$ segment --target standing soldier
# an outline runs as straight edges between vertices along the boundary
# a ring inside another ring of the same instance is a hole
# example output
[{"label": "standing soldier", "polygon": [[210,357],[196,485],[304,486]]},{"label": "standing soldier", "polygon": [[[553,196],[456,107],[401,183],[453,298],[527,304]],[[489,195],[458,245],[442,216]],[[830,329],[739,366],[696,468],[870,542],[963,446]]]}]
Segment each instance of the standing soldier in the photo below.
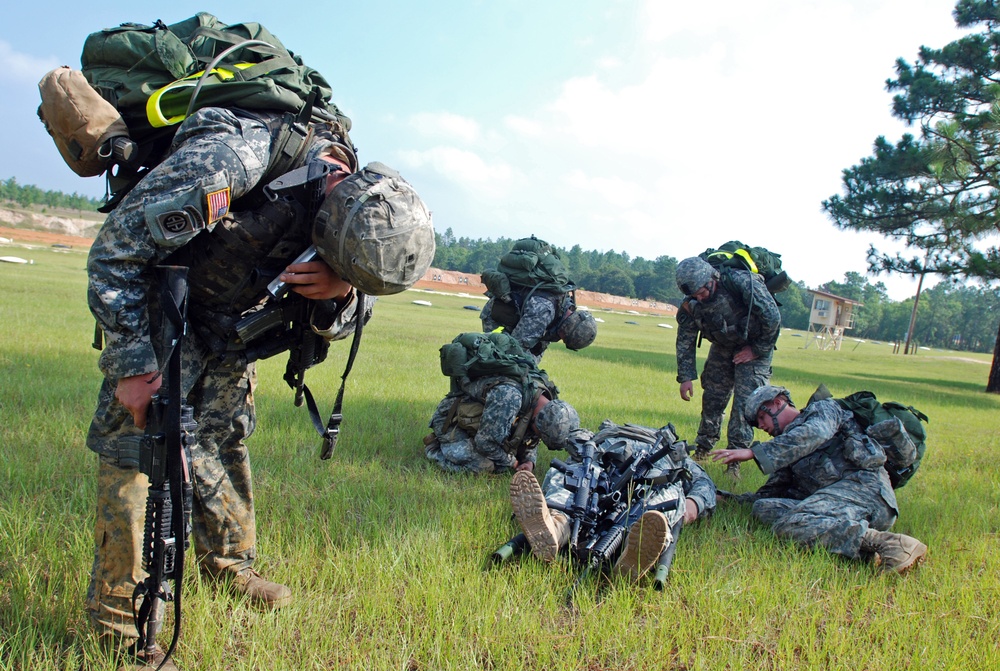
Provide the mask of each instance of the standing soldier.
[{"label": "standing soldier", "polygon": [[[768,383],[771,373],[771,359],[780,328],[780,314],[776,302],[759,275],[745,270],[725,267],[717,269],[699,256],[681,260],[676,271],[677,286],[686,297],[677,312],[676,354],[680,397],[685,401],[692,400],[693,380],[697,377],[696,348],[702,336],[712,343],[701,377],[703,391],[701,419],[696,439],[695,459],[704,460],[720,438],[723,417],[731,396],[733,400],[727,433],[729,449],[747,448],[753,440],[753,430],[744,419],[742,409],[746,398],[756,389]],[[731,463],[726,471],[734,477],[739,477],[739,464]]]}]

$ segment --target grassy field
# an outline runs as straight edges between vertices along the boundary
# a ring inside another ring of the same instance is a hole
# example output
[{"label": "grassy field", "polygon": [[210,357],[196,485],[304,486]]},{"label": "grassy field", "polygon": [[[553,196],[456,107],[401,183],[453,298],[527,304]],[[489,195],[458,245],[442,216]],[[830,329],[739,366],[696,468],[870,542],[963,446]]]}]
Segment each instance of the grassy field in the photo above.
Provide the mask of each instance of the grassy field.
[{"label": "grassy field", "polygon": [[[666,591],[588,578],[569,607],[563,599],[579,570],[565,561],[548,567],[529,558],[494,570],[483,567],[490,552],[515,532],[506,493],[508,478],[457,477],[438,472],[423,456],[421,441],[429,416],[449,385],[438,369],[438,348],[459,332],[478,328],[475,298],[409,292],[380,301],[348,385],[341,444],[331,462],[318,461],[318,438],[281,379],[282,359],[262,363],[258,399],[260,426],[251,442],[259,532],[259,570],[294,588],[295,604],[276,613],[258,613],[188,570],[184,588],[184,631],[176,656],[184,669],[511,669],[839,669],[888,671],[902,669],[994,670],[1000,667],[1000,437],[1000,398],[983,394],[989,357],[923,349],[918,356],[900,357],[888,345],[847,341],[841,353],[802,349],[806,337],[784,332],[775,357],[774,378],[803,400],[822,381],[838,396],[862,388],[915,405],[930,416],[929,450],[919,474],[898,494],[902,513],[895,530],[917,536],[931,547],[927,563],[906,578],[879,575],[872,568],[778,541],[743,508],[721,505],[713,519],[685,530]],[[91,557],[96,458],[83,444],[99,383],[92,320],[85,306],[85,255],[33,250],[34,265],[0,264],[0,630],[0,670],[114,669],[98,652],[83,608]],[[594,346],[575,354],[556,344],[545,357],[544,366],[590,428],[606,418],[658,426],[672,421],[682,437],[693,438],[700,408],[678,398],[673,357],[673,330],[656,326],[665,319],[601,312],[600,334]],[[332,405],[348,347],[334,345],[329,361],[306,375],[324,413]],[[713,464],[709,472],[724,487],[747,492],[765,479],[751,464],[735,485]],[[541,449],[541,468],[556,455]]]}]

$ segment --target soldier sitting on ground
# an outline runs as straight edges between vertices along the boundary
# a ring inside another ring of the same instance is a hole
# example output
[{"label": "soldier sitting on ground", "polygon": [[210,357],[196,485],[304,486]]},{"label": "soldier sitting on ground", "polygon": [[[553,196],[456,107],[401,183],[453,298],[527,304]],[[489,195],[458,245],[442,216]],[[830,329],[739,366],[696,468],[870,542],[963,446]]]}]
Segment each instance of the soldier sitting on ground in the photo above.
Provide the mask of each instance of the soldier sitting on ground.
[{"label": "soldier sitting on ground", "polygon": [[451,377],[451,391],[438,405],[429,423],[433,432],[424,439],[426,456],[447,471],[477,473],[506,473],[513,469],[532,471],[537,458],[538,427],[544,424],[558,393],[554,384],[512,337],[502,333],[466,333],[456,337],[453,342],[442,347],[442,371]]},{"label": "soldier sitting on ground", "polygon": [[712,458],[726,464],[754,460],[769,479],[756,493],[734,497],[739,502],[752,502],[752,514],[761,521],[772,526],[774,533],[806,546],[821,545],[831,552],[853,559],[880,559],[881,570],[903,573],[920,563],[927,553],[927,545],[910,536],[888,532],[900,513],[886,468],[885,441],[893,441],[895,449],[905,448],[909,440],[896,418],[873,424],[866,433],[861,430],[853,414],[831,399],[812,401],[801,411],[794,407],[787,388],[765,385],[750,395],[743,409],[747,423],[768,432],[773,439],[746,449],[718,450]]}]

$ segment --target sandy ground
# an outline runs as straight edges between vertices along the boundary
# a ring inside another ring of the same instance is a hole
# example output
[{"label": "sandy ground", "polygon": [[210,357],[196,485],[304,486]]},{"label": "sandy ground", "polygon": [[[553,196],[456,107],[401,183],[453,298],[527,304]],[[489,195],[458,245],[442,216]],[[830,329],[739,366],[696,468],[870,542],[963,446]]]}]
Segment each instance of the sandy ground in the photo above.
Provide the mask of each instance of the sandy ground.
[{"label": "sandy ground", "polygon": [[67,245],[75,249],[89,249],[93,239],[45,231],[0,227],[0,238],[12,239],[15,244],[43,245],[48,246],[55,244]]}]

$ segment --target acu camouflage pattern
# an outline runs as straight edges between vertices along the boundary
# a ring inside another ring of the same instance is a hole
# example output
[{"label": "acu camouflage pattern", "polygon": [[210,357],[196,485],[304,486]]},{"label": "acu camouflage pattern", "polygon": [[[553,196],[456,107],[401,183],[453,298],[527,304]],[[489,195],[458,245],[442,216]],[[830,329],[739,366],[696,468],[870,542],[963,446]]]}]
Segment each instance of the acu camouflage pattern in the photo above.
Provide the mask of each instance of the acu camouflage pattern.
[{"label": "acu camouflage pattern", "polygon": [[[520,462],[537,462],[537,441],[531,441],[513,446],[508,439],[525,402],[521,385],[505,377],[491,376],[474,380],[462,379],[462,394],[446,396],[436,408],[429,425],[437,439],[425,448],[425,455],[446,471],[480,474],[508,472]],[[453,405],[464,400],[482,403],[483,411],[478,431],[473,433],[457,426],[447,426],[446,422]]]},{"label": "acu camouflage pattern", "polygon": [[881,465],[886,459],[881,447],[862,432],[851,414],[831,399],[812,403],[774,439],[752,447],[755,458],[762,471],[771,477],[756,494],[752,514],[771,527],[776,534],[806,546],[821,545],[829,551],[852,559],[861,557],[862,537],[869,528],[884,531],[890,528],[898,515],[898,505],[887,473]]},{"label": "acu camouflage pattern", "polygon": [[[680,505],[676,509],[663,511],[671,527],[683,518],[685,510],[683,499],[690,498],[697,504],[699,519],[709,515],[716,507],[716,487],[706,472],[690,458],[685,458],[681,464],[677,464],[667,455],[655,464],[656,469],[649,472],[650,477],[656,477],[680,467],[688,471],[692,480],[654,487],[644,502],[648,506],[672,500],[678,500]],[[581,445],[589,440],[595,440],[595,462],[600,463],[602,454],[611,453],[624,457],[637,451],[648,452],[652,449],[652,443],[621,434],[620,427],[606,419],[601,425],[597,435],[585,429],[578,429],[571,435],[571,442]],[[541,485],[547,503],[568,506],[572,504],[574,494],[565,487],[565,475],[554,468],[549,468]],[[572,447],[567,450],[569,454],[568,464],[579,463],[579,449]]]},{"label": "acu camouflage pattern", "polygon": [[[140,549],[147,483],[137,469],[137,447],[142,431],[134,426],[131,416],[113,396],[119,378],[154,372],[167,355],[152,334],[159,333],[158,292],[151,269],[183,247],[193,262],[211,263],[207,248],[237,248],[260,262],[282,263],[270,253],[282,248],[290,255],[285,264],[303,250],[276,243],[274,248],[239,246],[238,233],[259,223],[255,212],[224,213],[218,222],[208,210],[208,194],[228,188],[230,202],[252,191],[268,165],[272,132],[262,120],[231,110],[205,108],[186,120],[178,130],[172,154],[140,182],[108,217],[92,247],[88,264],[90,306],[108,342],[99,362],[105,376],[86,444],[100,456],[94,565],[88,595],[88,608],[97,627],[105,634],[135,637],[131,608],[132,589],[143,576]],[[255,367],[236,357],[219,357],[202,335],[209,314],[237,315],[249,306],[240,302],[247,294],[234,287],[248,276],[219,271],[217,291],[192,290],[189,316],[194,333],[182,342],[182,392],[194,409],[197,431],[191,466],[194,489],[193,544],[203,570],[211,575],[251,566],[255,555],[255,522],[251,476],[245,439],[253,433],[256,422],[253,400]],[[314,330],[330,339],[343,339],[353,332],[355,310],[371,311],[371,299],[361,307],[353,296],[343,307],[332,301],[314,302],[327,310],[314,310]],[[292,215],[283,223],[290,239],[308,240],[312,222]],[[164,213],[190,227],[165,237]],[[217,298],[233,290],[229,313],[220,312]],[[331,143],[317,138],[308,151],[308,161]],[[212,273],[195,264],[190,275],[212,280]],[[323,312],[323,324],[315,322],[317,312]]]},{"label": "acu camouflage pattern", "polygon": [[[676,354],[679,384],[697,378],[696,351],[699,332],[712,343],[701,378],[702,394],[702,416],[695,444],[710,451],[719,440],[725,411],[731,396],[733,400],[727,431],[729,449],[747,448],[753,439],[753,430],[743,416],[743,405],[749,394],[769,381],[771,373],[771,359],[780,328],[780,314],[776,304],[760,277],[745,271],[728,271],[734,292],[719,282],[714,295],[705,301],[686,300],[677,314]],[[749,344],[756,358],[738,366],[732,360],[737,351]],[[746,328],[747,338],[742,337]]]},{"label": "acu camouflage pattern", "polygon": [[[550,341],[545,339],[546,334],[552,324],[556,320],[558,300],[553,295],[546,292],[536,291],[522,306],[520,318],[514,328],[508,331],[510,335],[516,339],[522,347],[534,357],[536,364],[540,361]],[[491,332],[502,326],[492,318],[492,310],[495,298],[489,298],[480,315],[484,332]]]}]

